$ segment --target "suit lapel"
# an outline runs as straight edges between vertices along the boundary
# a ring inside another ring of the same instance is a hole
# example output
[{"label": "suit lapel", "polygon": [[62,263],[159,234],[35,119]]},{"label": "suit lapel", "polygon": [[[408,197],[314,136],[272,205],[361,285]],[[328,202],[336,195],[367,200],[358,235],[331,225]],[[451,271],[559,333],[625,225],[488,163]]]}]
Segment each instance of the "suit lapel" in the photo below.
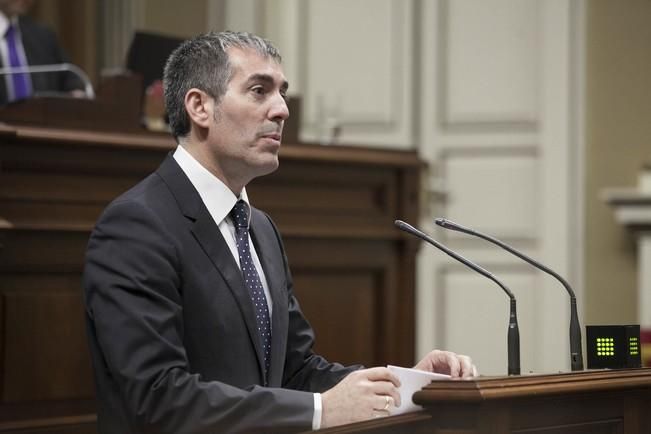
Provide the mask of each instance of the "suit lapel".
[{"label": "suit lapel", "polygon": [[211,260],[231,291],[239,306],[251,340],[255,348],[262,379],[264,370],[263,351],[256,325],[254,308],[248,291],[244,285],[241,273],[217,225],[212,218],[192,184],[173,158],[171,152],[156,172],[168,186],[175,197],[184,215],[194,222],[191,230],[194,237]]},{"label": "suit lapel", "polygon": [[278,245],[278,241],[275,236],[275,232],[269,228],[269,223],[265,224],[266,217],[260,211],[252,212],[252,217],[250,225],[251,236],[265,275],[272,301],[273,310],[272,315],[272,340],[271,363],[268,379],[270,385],[278,387],[282,382],[286,349],[288,324],[287,309],[287,302],[283,290],[286,283],[284,277],[285,273],[280,259],[283,252],[273,247]]}]

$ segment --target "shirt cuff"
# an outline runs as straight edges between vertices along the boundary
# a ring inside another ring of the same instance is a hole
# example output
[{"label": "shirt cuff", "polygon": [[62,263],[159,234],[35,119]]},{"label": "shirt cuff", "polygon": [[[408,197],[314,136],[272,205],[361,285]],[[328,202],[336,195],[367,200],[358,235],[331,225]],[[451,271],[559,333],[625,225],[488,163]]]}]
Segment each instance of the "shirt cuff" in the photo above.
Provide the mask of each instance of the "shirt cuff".
[{"label": "shirt cuff", "polygon": [[312,424],[312,430],[319,430],[321,426],[322,410],[322,398],[320,393],[314,393],[314,414]]}]

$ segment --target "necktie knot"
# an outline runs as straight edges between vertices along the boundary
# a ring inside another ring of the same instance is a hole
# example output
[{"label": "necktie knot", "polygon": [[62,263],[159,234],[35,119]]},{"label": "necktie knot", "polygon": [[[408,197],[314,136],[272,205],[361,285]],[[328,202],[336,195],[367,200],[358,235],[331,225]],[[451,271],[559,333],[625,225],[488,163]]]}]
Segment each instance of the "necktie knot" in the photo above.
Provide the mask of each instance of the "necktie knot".
[{"label": "necktie knot", "polygon": [[248,228],[249,220],[249,207],[247,203],[242,200],[238,200],[232,210],[231,209],[230,215],[233,220],[235,227],[239,229],[244,228]]}]

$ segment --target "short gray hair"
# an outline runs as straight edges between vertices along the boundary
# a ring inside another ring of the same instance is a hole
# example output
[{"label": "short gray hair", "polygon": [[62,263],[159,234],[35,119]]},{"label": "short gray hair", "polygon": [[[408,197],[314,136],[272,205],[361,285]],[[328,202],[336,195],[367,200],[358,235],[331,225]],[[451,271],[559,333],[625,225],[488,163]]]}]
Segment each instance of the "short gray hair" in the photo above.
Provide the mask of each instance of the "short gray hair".
[{"label": "short gray hair", "polygon": [[232,74],[232,70],[227,52],[228,48],[252,49],[265,57],[271,58],[280,64],[282,60],[279,52],[270,41],[250,33],[225,31],[226,32],[212,32],[197,36],[184,42],[172,52],[166,63],[163,76],[164,97],[170,127],[173,135],[176,139],[187,136],[190,130],[190,121],[186,111],[184,101],[186,93],[192,88],[198,88],[214,98],[217,105],[225,93]]}]

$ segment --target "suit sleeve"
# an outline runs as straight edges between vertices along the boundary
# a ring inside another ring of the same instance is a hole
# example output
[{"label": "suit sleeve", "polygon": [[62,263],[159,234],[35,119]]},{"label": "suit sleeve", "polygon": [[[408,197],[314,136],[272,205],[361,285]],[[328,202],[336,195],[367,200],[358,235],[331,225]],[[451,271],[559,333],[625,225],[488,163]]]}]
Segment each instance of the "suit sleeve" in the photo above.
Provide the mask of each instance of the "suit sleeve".
[{"label": "suit sleeve", "polygon": [[245,390],[214,381],[206,382],[197,374],[191,373],[183,344],[183,302],[179,289],[182,278],[180,253],[155,214],[142,204],[125,201],[112,204],[100,219],[89,241],[84,274],[85,297],[91,343],[94,353],[95,370],[105,370],[116,387],[130,422],[136,431],[150,433],[259,432],[290,432],[310,429],[313,415],[313,395],[307,392],[254,386]]},{"label": "suit sleeve", "polygon": [[281,249],[286,278],[289,304],[288,308],[289,318],[286,360],[284,372],[283,387],[320,393],[332,388],[347,375],[355,370],[362,368],[361,364],[345,367],[338,363],[331,363],[321,356],[314,353],[312,348],[315,340],[314,331],[300,309],[300,305],[293,292],[293,282],[287,259],[279,232],[269,217],[265,215],[274,231]]}]

